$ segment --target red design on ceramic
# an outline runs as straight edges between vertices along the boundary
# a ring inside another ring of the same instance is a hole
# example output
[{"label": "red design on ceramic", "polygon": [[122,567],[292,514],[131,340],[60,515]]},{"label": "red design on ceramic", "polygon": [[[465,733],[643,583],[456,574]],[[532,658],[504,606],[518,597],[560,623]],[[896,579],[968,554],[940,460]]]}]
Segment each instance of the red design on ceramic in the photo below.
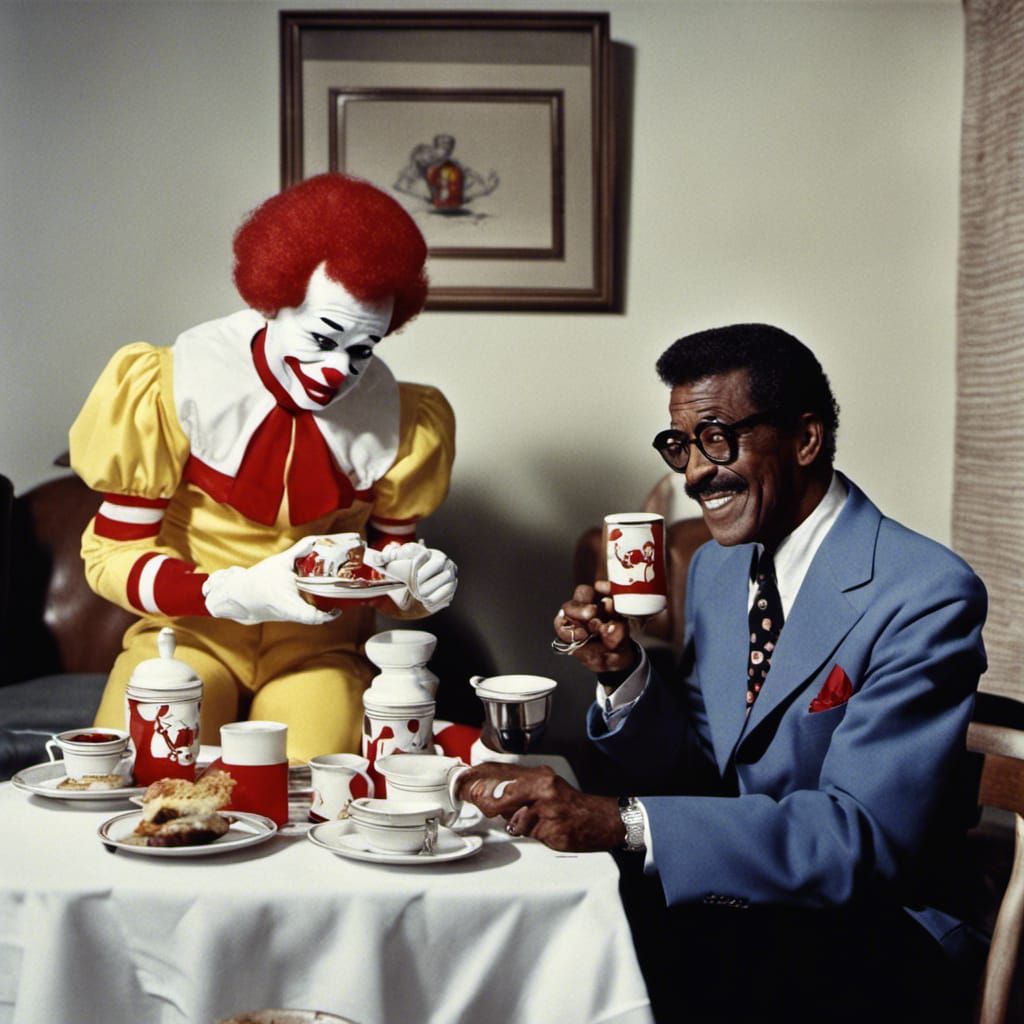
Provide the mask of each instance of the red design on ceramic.
[{"label": "red design on ceramic", "polygon": [[234,778],[236,783],[229,803],[225,808],[260,814],[270,818],[281,828],[289,821],[288,794],[288,762],[264,765],[238,765],[226,764],[221,761],[220,767]]},{"label": "red design on ceramic", "polygon": [[435,744],[439,745],[445,755],[456,757],[469,764],[473,744],[480,738],[481,729],[477,727],[456,723],[444,725],[435,731],[434,738]]},{"label": "red design on ceramic", "polygon": [[196,772],[195,763],[199,748],[199,725],[200,699],[171,703],[158,703],[128,697],[128,726],[135,752],[133,775],[138,786],[146,786],[160,778],[182,778],[194,781]]},{"label": "red design on ceramic", "polygon": [[608,576],[612,594],[666,594],[666,582],[664,546],[664,523],[660,520],[652,520],[609,527],[607,538],[607,560]]}]

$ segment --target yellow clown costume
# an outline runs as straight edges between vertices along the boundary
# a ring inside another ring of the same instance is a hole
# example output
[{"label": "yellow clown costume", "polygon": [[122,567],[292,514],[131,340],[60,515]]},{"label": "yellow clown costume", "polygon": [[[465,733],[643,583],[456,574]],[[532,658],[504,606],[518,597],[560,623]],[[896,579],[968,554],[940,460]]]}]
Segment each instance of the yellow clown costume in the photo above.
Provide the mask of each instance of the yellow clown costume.
[{"label": "yellow clown costume", "polygon": [[336,620],[314,625],[272,621],[251,625],[209,616],[202,591],[210,573],[227,567],[252,565],[308,536],[352,531],[362,534],[375,547],[414,539],[417,522],[435,510],[447,494],[454,455],[454,416],[444,396],[433,387],[397,382],[379,358],[370,359],[357,387],[337,401],[312,411],[297,407],[266,364],[266,319],[251,309],[186,330],[169,349],[138,342],[114,354],[69,432],[72,467],[105,500],[84,534],[82,551],[88,582],[99,594],[142,617],[125,635],[125,650],[114,665],[96,718],[97,725],[124,726],[124,691],[135,664],[156,654],[155,636],[161,627],[172,624],[179,639],[176,656],[190,664],[203,681],[202,741],[218,744],[220,724],[245,717],[283,721],[289,725],[289,756],[304,759],[326,752],[359,749],[363,692],[373,672],[359,651],[373,627],[373,609],[353,600]]}]

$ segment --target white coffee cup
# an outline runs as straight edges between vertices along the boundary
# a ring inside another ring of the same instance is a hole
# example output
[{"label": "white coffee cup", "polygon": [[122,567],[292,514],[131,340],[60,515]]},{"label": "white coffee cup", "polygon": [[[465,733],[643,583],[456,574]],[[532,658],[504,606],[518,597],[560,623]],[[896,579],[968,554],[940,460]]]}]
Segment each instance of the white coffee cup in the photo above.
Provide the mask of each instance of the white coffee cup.
[{"label": "white coffee cup", "polygon": [[66,775],[69,779],[80,780],[88,776],[119,775],[127,782],[131,775],[131,753],[129,749],[129,733],[123,730],[100,727],[87,727],[63,731],[53,736],[45,745],[50,761],[57,760],[55,751],[60,749]]},{"label": "white coffee cup", "polygon": [[441,824],[451,827],[458,818],[464,803],[457,795],[458,780],[469,767],[461,759],[435,754],[396,754],[376,759],[374,767],[386,780],[388,797],[396,801],[417,801],[436,802],[442,809]]},{"label": "white coffee cup", "polygon": [[360,798],[353,801],[349,808],[349,821],[371,849],[384,853],[405,854],[433,851],[441,809],[438,804],[427,801],[397,801],[392,798],[384,799]]},{"label": "white coffee cup", "polygon": [[369,774],[369,762],[367,758],[352,753],[336,753],[316,756],[309,761],[311,776],[312,801],[308,816],[311,821],[334,820],[346,811],[352,800],[363,797],[373,798],[376,790]]}]

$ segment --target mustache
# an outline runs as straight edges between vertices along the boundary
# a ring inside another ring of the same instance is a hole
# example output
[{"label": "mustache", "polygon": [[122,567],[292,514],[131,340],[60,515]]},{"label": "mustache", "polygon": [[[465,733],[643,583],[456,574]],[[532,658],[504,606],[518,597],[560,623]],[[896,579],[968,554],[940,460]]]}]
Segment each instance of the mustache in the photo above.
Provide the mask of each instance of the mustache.
[{"label": "mustache", "polygon": [[703,496],[710,494],[742,493],[748,488],[743,481],[733,478],[727,478],[720,482],[716,476],[702,480],[695,484],[684,484],[684,490],[688,497],[694,500],[698,500]]}]

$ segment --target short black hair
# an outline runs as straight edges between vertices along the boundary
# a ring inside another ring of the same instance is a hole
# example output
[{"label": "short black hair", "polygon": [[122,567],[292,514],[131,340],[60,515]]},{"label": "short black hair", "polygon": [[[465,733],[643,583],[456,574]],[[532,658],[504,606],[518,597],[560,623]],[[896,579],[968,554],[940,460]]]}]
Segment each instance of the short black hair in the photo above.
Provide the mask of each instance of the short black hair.
[{"label": "short black hair", "polygon": [[826,429],[821,456],[831,464],[834,458],[838,428],[839,408],[826,375],[817,359],[807,346],[785,331],[767,324],[748,323],[717,327],[692,334],[676,340],[658,359],[656,366],[660,380],[671,388],[744,368],[748,374],[750,397],[757,410],[780,409],[784,419],[795,424],[802,413],[811,412],[820,418]]}]

